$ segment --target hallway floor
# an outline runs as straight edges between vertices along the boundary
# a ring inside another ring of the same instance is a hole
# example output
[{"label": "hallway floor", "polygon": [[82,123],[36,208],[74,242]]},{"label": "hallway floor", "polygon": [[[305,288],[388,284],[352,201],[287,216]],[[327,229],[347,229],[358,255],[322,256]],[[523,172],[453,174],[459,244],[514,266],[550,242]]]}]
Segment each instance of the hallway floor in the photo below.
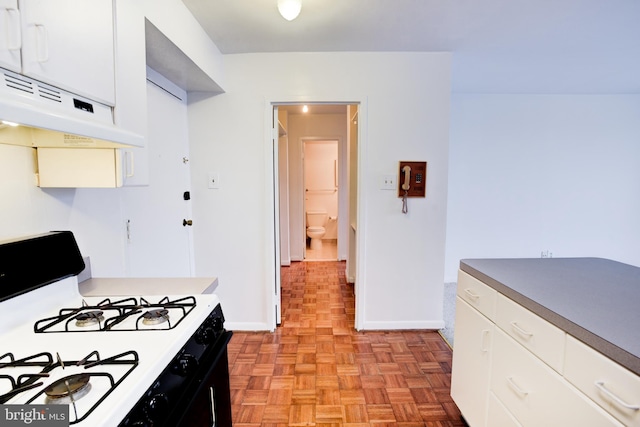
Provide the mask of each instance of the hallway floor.
[{"label": "hallway floor", "polygon": [[337,242],[334,240],[325,240],[322,245],[322,248],[318,250],[311,249],[310,247],[306,247],[305,257],[305,261],[337,261]]},{"label": "hallway floor", "polygon": [[425,330],[403,331],[375,331],[357,332],[354,328],[354,288],[345,281],[345,262],[298,262],[282,269],[282,324],[275,333],[235,331],[229,346],[231,393],[234,427],[336,426],[353,427],[375,426],[422,427],[443,427],[466,426],[450,396],[451,351],[438,332]]}]

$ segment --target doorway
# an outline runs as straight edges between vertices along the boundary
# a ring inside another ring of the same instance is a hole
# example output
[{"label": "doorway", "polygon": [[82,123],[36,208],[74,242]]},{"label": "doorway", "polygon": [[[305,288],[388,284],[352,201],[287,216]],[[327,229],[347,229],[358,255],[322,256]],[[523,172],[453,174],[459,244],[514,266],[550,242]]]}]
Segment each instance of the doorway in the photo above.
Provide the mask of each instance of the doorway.
[{"label": "doorway", "polygon": [[339,178],[340,174],[339,161],[339,139],[302,139],[304,191],[303,207],[305,228],[304,239],[304,261],[338,261],[337,245],[339,237],[338,232],[338,218],[339,212],[345,209],[339,209]]},{"label": "doorway", "polygon": [[[316,260],[347,261],[347,270],[351,271],[347,281],[356,284],[356,240],[352,234],[357,222],[357,169],[358,145],[357,118],[359,105],[347,103],[337,104],[308,104],[305,112],[302,104],[282,104],[272,103],[274,165],[274,224],[276,325],[280,323],[281,281],[281,269],[296,261]],[[325,253],[314,253],[307,231],[306,213],[310,210],[326,211],[325,233],[321,246],[333,249],[330,256]],[[304,164],[311,157],[311,163]]]}]

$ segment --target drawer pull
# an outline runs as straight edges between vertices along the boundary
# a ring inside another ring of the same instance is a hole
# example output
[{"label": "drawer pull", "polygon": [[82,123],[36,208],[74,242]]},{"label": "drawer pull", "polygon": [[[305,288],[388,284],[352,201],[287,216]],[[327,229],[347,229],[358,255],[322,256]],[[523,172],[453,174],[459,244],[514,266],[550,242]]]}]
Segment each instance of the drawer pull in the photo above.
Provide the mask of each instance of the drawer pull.
[{"label": "drawer pull", "polygon": [[635,411],[640,410],[640,405],[635,405],[626,403],[620,398],[606,388],[603,381],[596,381],[595,384],[598,389],[607,396],[615,402],[626,409],[630,409]]},{"label": "drawer pull", "polygon": [[528,396],[529,392],[524,390],[517,385],[514,381],[512,377],[508,377],[507,379],[508,383],[513,390],[517,393],[523,397]]},{"label": "drawer pull", "polygon": [[481,350],[484,354],[485,353],[489,351],[489,345],[485,345],[487,344],[487,338],[490,337],[490,330],[484,330],[482,331],[481,342]]},{"label": "drawer pull", "polygon": [[527,337],[525,338],[529,338],[533,336],[533,333],[531,333],[527,331],[518,325],[517,322],[514,321],[510,323],[513,328],[517,332],[521,335]]},{"label": "drawer pull", "polygon": [[464,290],[464,291],[470,299],[476,300],[480,298],[480,295],[476,294],[471,291],[472,290],[468,288]]}]

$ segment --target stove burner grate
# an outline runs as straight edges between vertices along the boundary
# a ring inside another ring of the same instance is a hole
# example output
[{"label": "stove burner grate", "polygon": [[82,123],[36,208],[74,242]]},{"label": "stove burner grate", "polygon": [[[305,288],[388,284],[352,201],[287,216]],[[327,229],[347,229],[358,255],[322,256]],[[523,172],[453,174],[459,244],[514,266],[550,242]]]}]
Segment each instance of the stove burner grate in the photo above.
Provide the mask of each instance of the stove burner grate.
[{"label": "stove burner grate", "polygon": [[37,380],[49,376],[45,369],[54,364],[52,354],[47,352],[45,353],[40,353],[16,360],[12,353],[6,353],[0,357],[0,369],[4,368],[21,367],[28,367],[41,368],[41,371],[27,374],[20,375],[16,378],[10,375],[0,374],[0,380],[8,380],[11,386],[11,390],[7,393],[0,395],[0,404],[4,404],[15,396],[21,393],[41,386],[43,382]]},{"label": "stove burner grate", "polygon": [[[98,351],[94,351],[80,361],[64,362],[59,359],[57,364],[45,368],[48,372],[58,367],[71,366],[71,365],[82,366],[86,370],[92,368],[113,365],[130,365],[129,369],[121,375],[119,379],[115,379],[111,373],[98,371],[94,372],[86,371],[82,374],[74,375],[64,378],[53,383],[57,387],[48,387],[38,393],[25,403],[29,404],[33,402],[42,395],[45,394],[45,401],[52,404],[59,403],[69,403],[73,409],[75,417],[70,418],[70,425],[75,424],[82,421],[94,411],[138,365],[139,359],[137,352],[133,351],[128,351],[105,359],[101,359]],[[110,389],[105,392],[89,409],[82,414],[78,414],[75,401],[88,394],[90,387],[89,378],[98,377],[107,378],[110,384]],[[47,391],[53,392],[54,396],[60,389],[59,381],[63,382],[62,388],[66,388],[79,394],[67,396],[67,402],[48,400],[57,398],[49,395]]]},{"label": "stove burner grate", "polygon": [[[83,300],[81,308],[64,308],[59,311],[58,315],[38,320],[34,325],[34,333],[63,332],[127,331],[152,330],[165,330],[175,328],[196,306],[196,299],[192,296],[183,297],[172,301],[166,296],[156,303],[150,303],[141,296],[139,300],[135,298],[128,298],[113,302],[108,298],[94,306],[90,306]],[[134,315],[138,315],[135,324],[124,326],[120,324]],[[171,322],[170,315],[178,320]],[[70,327],[73,322],[77,328]],[[148,310],[141,315],[143,309]]]}]

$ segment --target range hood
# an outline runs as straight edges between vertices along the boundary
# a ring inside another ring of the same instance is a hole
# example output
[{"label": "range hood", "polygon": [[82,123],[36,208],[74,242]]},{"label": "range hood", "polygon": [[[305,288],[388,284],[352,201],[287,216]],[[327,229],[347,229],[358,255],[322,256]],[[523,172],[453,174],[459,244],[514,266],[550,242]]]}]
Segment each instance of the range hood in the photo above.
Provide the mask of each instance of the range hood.
[{"label": "range hood", "polygon": [[19,74],[0,68],[0,143],[33,147],[64,147],[109,148],[141,146],[145,143],[142,136],[119,128],[114,125],[112,107],[76,95]]}]

